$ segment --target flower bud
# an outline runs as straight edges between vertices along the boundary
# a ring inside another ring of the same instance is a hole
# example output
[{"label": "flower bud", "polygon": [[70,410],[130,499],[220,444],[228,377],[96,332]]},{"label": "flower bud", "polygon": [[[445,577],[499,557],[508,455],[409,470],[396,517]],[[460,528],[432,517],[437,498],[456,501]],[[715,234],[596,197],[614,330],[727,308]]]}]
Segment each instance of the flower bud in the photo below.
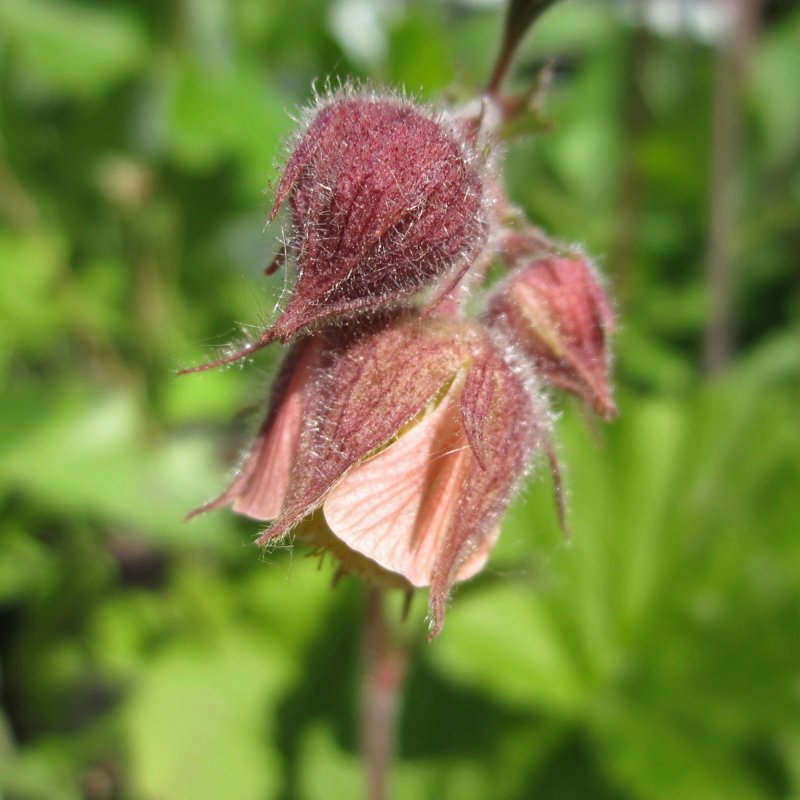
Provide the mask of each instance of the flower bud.
[{"label": "flower bud", "polygon": [[512,338],[534,361],[539,373],[544,380],[581,398],[607,420],[617,414],[609,388],[609,338],[615,331],[615,323],[608,298],[588,260],[582,255],[548,255],[517,267],[490,297],[488,316],[492,324],[507,327]]},{"label": "flower bud", "polygon": [[476,155],[455,126],[404,99],[342,93],[325,100],[296,144],[277,188],[272,218],[288,198],[293,232],[288,247],[296,262],[298,275],[289,303],[272,329],[272,337],[287,338],[301,328],[340,315],[397,303],[446,273],[468,264],[486,242],[483,180]]}]

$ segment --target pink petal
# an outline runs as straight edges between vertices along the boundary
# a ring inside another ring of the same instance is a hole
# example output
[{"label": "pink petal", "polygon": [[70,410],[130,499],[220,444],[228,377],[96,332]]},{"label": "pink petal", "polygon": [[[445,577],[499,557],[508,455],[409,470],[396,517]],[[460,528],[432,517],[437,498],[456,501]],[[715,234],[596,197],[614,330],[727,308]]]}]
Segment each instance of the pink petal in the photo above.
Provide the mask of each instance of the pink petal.
[{"label": "pink petal", "polygon": [[267,434],[261,441],[259,448],[248,465],[248,480],[233,504],[233,511],[260,520],[273,520],[279,515],[287,491],[290,472],[302,425],[304,402],[304,387],[300,376],[296,374]]},{"label": "pink petal", "polygon": [[188,517],[232,503],[234,511],[259,520],[273,520],[279,515],[287,492],[291,468],[300,438],[310,379],[320,355],[319,341],[307,340],[298,344],[288,355],[275,382],[269,412],[232,485],[216,499],[191,512]]},{"label": "pink petal", "polygon": [[325,375],[316,385],[295,459],[285,503],[279,518],[258,540],[261,545],[281,535],[322,504],[327,494],[346,472],[386,443],[404,426],[416,417],[453,377],[468,358],[463,325],[444,319],[428,318],[424,320],[396,321],[353,339],[343,332],[334,331],[327,334]]},{"label": "pink petal", "polygon": [[348,546],[387,569],[402,575],[414,586],[428,586],[441,543],[453,525],[460,500],[463,483],[471,454],[458,421],[458,398],[461,386],[454,386],[436,408],[421,421],[381,452],[351,470],[329,495],[323,507],[326,520],[333,533]]}]

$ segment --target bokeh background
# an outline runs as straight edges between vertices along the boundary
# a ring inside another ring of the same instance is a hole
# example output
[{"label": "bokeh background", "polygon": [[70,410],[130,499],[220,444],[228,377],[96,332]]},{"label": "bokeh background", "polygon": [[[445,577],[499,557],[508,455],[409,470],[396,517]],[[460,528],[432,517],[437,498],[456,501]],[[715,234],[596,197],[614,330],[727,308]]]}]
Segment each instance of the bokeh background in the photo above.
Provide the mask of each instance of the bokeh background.
[{"label": "bokeh background", "polygon": [[[421,98],[466,96],[487,80],[502,18],[497,3],[396,0],[140,0],[0,0],[0,796],[5,800],[358,798],[362,784],[357,731],[363,589],[353,580],[330,586],[333,569],[288,548],[261,555],[250,545],[258,527],[223,510],[185,524],[182,515],[220,490],[261,408],[280,348],[263,351],[248,367],[175,378],[176,369],[202,361],[247,326],[261,326],[272,314],[285,277],[264,278],[279,232],[264,227],[271,183],[298,110],[327,75],[405,86]],[[408,679],[395,778],[395,798],[609,798],[615,800],[800,799],[800,323],[800,10],[794,1],[567,0],[548,11],[519,53],[511,85],[524,89],[550,61],[554,77],[542,112],[552,125],[507,147],[506,182],[512,197],[553,236],[586,245],[608,277],[621,323],[615,364],[619,420],[599,425],[561,399],[558,435],[568,483],[572,541],[565,543],[558,528],[547,470],[540,468],[509,516],[487,572],[457,591],[441,639],[418,650]],[[416,599],[407,627],[424,628],[424,598]]]}]

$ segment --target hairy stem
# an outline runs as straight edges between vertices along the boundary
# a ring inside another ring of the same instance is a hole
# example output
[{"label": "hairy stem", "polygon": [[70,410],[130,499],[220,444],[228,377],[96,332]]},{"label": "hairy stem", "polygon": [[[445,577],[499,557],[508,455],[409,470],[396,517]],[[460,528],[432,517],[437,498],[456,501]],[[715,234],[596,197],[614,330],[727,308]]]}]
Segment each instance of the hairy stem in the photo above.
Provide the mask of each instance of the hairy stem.
[{"label": "hairy stem", "polygon": [[385,617],[383,591],[370,587],[367,603],[364,632],[364,687],[362,701],[362,751],[366,770],[367,800],[385,800],[389,795],[390,775],[395,752],[396,726],[401,700],[401,694],[408,663],[407,650],[393,640]]}]

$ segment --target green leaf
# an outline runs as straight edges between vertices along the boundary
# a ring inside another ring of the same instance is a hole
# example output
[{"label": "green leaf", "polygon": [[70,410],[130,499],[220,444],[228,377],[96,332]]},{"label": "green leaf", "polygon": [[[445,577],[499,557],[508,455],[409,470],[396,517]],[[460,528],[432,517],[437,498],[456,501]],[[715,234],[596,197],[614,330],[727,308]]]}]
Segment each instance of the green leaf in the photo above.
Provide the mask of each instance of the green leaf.
[{"label": "green leaf", "polygon": [[795,153],[800,132],[800,98],[797,93],[786,90],[786,77],[800,72],[800,48],[797,41],[800,36],[800,15],[796,11],[784,24],[767,30],[763,38],[757,43],[752,62],[752,82],[751,91],[754,105],[762,125],[765,137],[766,153],[771,163],[779,164]]},{"label": "green leaf", "polygon": [[304,800],[325,800],[330,797],[331,787],[336,787],[336,791],[340,796],[356,798],[363,796],[365,781],[362,768],[357,757],[340,752],[328,729],[321,726],[314,726],[307,731],[304,737],[300,759],[300,797]]},{"label": "green leaf", "polygon": [[388,60],[389,75],[392,83],[403,87],[413,95],[426,97],[449,86],[453,82],[454,76],[449,51],[442,37],[440,27],[430,15],[417,11],[403,18],[401,22],[392,28],[390,36],[390,50]]},{"label": "green leaf", "polygon": [[53,558],[46,548],[35,539],[29,536],[27,531],[16,526],[11,519],[5,526],[0,541],[0,606],[16,601],[34,592],[39,588],[49,583],[56,569]]},{"label": "green leaf", "polygon": [[272,723],[269,711],[276,694],[283,689],[291,672],[285,654],[268,640],[231,630],[226,634],[212,638],[203,646],[178,643],[152,661],[128,703],[125,719],[137,796],[168,797],[172,800],[217,800],[223,797],[234,797],[238,800],[265,800],[279,796],[281,784],[278,756],[271,746],[270,730]]},{"label": "green leaf", "polygon": [[287,111],[287,99],[247,66],[235,71],[227,68],[211,69],[188,60],[179,63],[173,76],[168,97],[167,141],[170,151],[183,166],[192,171],[202,171],[218,165],[223,159],[231,157],[240,161],[242,185],[255,195],[261,194],[274,174],[273,165],[277,159],[280,139],[290,130],[292,123]]},{"label": "green leaf", "polygon": [[739,753],[726,747],[724,742],[704,737],[702,732],[689,725],[682,729],[673,721],[644,710],[625,709],[598,720],[596,738],[608,770],[633,796],[642,800],[660,800],[667,797],[695,800],[723,797],[733,800],[764,800],[772,796],[759,786],[742,766]]},{"label": "green leaf", "polygon": [[506,583],[461,598],[457,596],[447,614],[445,632],[428,654],[436,668],[450,679],[468,685],[513,707],[546,708],[557,714],[570,715],[580,708],[585,698],[588,687],[549,609],[526,588]]},{"label": "green leaf", "polygon": [[6,449],[0,469],[0,488],[21,490],[46,506],[66,513],[90,516],[133,526],[144,534],[174,542],[225,542],[224,531],[218,519],[202,518],[187,524],[183,515],[219,490],[224,479],[208,442],[194,436],[174,438],[156,450],[145,445],[141,432],[144,424],[132,396],[121,393],[98,396],[64,384],[51,396],[35,388],[7,393],[0,397],[0,433],[5,434]]},{"label": "green leaf", "polygon": [[98,94],[117,81],[133,73],[142,66],[148,56],[148,45],[142,29],[130,14],[115,8],[65,2],[61,0],[0,0],[0,29],[23,64],[54,88],[82,95]]},{"label": "green leaf", "polygon": [[56,292],[63,257],[63,244],[55,235],[39,234],[13,236],[0,232],[0,338],[6,358],[10,352],[32,353],[37,351],[45,344],[50,345],[56,332],[62,325],[66,315],[64,307],[50,301]]}]

